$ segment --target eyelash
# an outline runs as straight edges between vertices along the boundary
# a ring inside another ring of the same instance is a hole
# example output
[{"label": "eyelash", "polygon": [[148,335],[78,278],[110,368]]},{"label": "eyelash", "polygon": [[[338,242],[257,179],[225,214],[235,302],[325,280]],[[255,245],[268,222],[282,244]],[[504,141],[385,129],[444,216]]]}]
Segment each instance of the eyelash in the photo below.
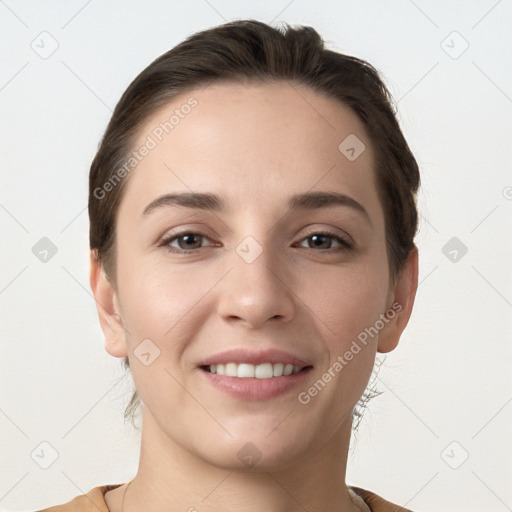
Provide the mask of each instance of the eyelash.
[{"label": "eyelash", "polygon": [[[328,249],[322,249],[315,251],[314,248],[305,248],[313,250],[316,252],[325,252],[338,253],[353,250],[354,246],[349,241],[335,233],[327,230],[312,233],[302,239],[301,242],[316,235],[325,236],[329,238],[332,238],[341,244],[341,247],[335,248],[334,250]],[[199,232],[188,231],[171,235],[163,239],[159,244],[159,246],[168,246],[167,248],[169,252],[180,254],[189,254],[197,252],[204,247],[189,250],[172,248],[168,245],[173,241],[188,235],[199,236],[208,239],[210,239],[205,235]]]}]

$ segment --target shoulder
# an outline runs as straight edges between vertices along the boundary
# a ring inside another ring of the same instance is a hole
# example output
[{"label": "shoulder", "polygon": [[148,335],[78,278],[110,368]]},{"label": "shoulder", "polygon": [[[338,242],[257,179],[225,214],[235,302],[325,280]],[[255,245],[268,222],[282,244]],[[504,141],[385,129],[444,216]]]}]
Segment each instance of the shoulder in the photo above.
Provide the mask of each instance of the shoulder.
[{"label": "shoulder", "polygon": [[411,510],[403,507],[399,505],[391,503],[378,495],[368,490],[357,487],[351,486],[349,488],[357,495],[361,497],[368,506],[372,512],[412,512]]},{"label": "shoulder", "polygon": [[115,484],[95,487],[85,494],[79,495],[67,503],[43,509],[36,512],[109,512],[109,511],[104,498],[105,493],[118,487],[123,484]]}]

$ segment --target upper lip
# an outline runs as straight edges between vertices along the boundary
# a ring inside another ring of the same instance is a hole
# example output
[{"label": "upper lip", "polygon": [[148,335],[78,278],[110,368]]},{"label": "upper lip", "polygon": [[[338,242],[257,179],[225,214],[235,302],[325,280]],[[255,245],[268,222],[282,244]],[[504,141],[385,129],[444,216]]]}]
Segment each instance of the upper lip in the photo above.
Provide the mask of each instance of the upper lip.
[{"label": "upper lip", "polygon": [[266,363],[276,363],[291,364],[302,368],[313,364],[309,361],[298,357],[286,351],[276,349],[272,349],[261,351],[256,351],[240,348],[238,349],[230,349],[207,358],[200,362],[197,366],[209,366],[218,364],[235,363],[246,363],[256,365]]}]

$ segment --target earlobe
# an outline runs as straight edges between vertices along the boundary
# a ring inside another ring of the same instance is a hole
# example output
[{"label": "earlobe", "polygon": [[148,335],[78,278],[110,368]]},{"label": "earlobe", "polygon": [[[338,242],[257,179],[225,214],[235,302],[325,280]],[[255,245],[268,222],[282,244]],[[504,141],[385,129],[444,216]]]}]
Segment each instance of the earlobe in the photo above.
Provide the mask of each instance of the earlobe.
[{"label": "earlobe", "polygon": [[418,261],[419,257],[417,248],[414,246],[400,274],[397,279],[392,292],[393,298],[388,310],[388,318],[390,319],[388,323],[379,335],[379,339],[377,351],[381,353],[386,353],[395,349],[398,344],[400,337],[410,318],[415,298],[418,285]]},{"label": "earlobe", "polygon": [[127,357],[127,348],[124,328],[121,315],[116,291],[105,274],[101,261],[98,259],[96,250],[91,250],[90,257],[90,284],[94,297],[100,323],[105,339],[105,348],[108,353],[115,357]]}]

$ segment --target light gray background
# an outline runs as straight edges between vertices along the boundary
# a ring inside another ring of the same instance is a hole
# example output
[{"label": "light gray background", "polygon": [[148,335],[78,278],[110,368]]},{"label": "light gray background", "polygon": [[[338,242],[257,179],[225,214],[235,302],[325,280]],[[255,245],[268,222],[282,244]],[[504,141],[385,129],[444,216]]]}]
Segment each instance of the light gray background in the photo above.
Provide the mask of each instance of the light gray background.
[{"label": "light gray background", "polygon": [[[88,282],[87,174],[92,157],[118,99],[131,80],[155,58],[192,33],[236,18],[253,18],[274,24],[280,21],[314,26],[334,49],[363,58],[380,69],[398,104],[401,125],[421,167],[423,183],[419,199],[421,226],[417,241],[420,252],[420,285],[412,318],[396,351],[386,357],[377,385],[384,393],[370,404],[350,453],[347,483],[371,489],[388,499],[419,512],[512,510],[512,454],[511,317],[512,307],[511,248],[512,177],[510,167],[512,104],[511,38],[512,0],[452,1],[257,1],[194,0],[189,2],[76,0],[65,2],[0,0],[0,54],[1,162],[0,215],[1,237],[0,293],[1,379],[0,414],[1,442],[0,509],[13,511],[30,510],[62,503],[97,485],[126,482],[136,473],[139,452],[138,435],[121,417],[131,391],[131,377],[122,378],[121,361],[107,355]],[[59,251],[45,263],[31,251],[42,237],[49,237]],[[454,236],[469,249],[453,263],[442,250]],[[47,470],[39,466],[51,462],[52,448],[59,456]]]}]

